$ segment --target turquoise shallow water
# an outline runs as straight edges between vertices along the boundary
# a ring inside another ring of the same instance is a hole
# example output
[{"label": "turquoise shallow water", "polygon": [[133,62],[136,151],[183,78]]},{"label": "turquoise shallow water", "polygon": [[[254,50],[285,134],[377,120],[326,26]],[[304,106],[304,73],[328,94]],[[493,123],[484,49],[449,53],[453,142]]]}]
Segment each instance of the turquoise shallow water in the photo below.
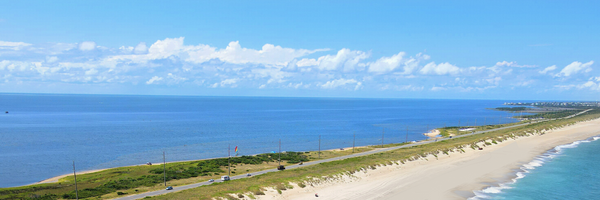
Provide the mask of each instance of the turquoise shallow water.
[{"label": "turquoise shallow water", "polygon": [[321,149],[332,149],[352,146],[353,133],[356,133],[356,146],[381,144],[382,133],[385,128],[384,143],[396,143],[415,140],[426,139],[421,133],[437,127],[463,125],[482,125],[514,122],[509,113],[485,109],[503,106],[504,101],[482,100],[371,99],[325,98],[221,97],[163,96],[77,95],[0,94],[0,111],[9,111],[9,114],[0,114],[0,188],[32,183],[56,176],[72,172],[72,161],[76,162],[78,171],[139,164],[162,161],[162,152],[166,151],[167,161],[192,160],[227,156],[227,145],[238,146],[240,155],[249,155],[277,151],[280,138],[283,151],[312,151],[318,149],[318,137],[322,136]]},{"label": "turquoise shallow water", "polygon": [[495,199],[520,200],[573,199],[589,200],[590,199],[600,199],[600,140],[600,136],[596,136],[585,140],[575,142],[570,144],[558,146],[537,158],[531,162],[523,166],[515,179],[508,183],[503,183],[496,187],[490,187],[480,191],[474,191],[477,196],[470,199]]}]

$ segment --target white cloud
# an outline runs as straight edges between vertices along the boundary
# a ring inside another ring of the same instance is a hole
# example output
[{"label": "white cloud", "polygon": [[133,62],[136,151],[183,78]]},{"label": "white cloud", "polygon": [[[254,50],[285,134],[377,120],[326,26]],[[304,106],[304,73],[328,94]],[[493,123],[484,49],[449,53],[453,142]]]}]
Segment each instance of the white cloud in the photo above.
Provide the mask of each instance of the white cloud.
[{"label": "white cloud", "polygon": [[49,63],[53,63],[57,61],[58,61],[58,57],[54,56],[46,56],[46,62]]},{"label": "white cloud", "polygon": [[96,43],[92,41],[85,41],[79,44],[79,49],[82,51],[87,51],[94,50],[96,47]]},{"label": "white cloud", "polygon": [[406,85],[390,85],[388,84],[381,87],[380,90],[388,90],[405,91],[420,91],[424,89],[424,87],[422,86],[413,86],[412,84]]},{"label": "white cloud", "polygon": [[448,88],[435,86],[430,89],[433,91],[439,91],[448,90],[446,89]]},{"label": "white cloud", "polygon": [[298,89],[299,88],[304,85],[303,84],[302,82],[295,84],[289,83],[287,86],[287,87],[292,88]]},{"label": "white cloud", "polygon": [[369,57],[369,54],[361,51],[353,51],[345,48],[338,51],[337,55],[327,55],[317,58],[319,63],[318,68],[321,70],[329,71],[334,70],[341,70],[347,72],[354,71],[357,65],[360,61],[365,59]]},{"label": "white cloud", "polygon": [[556,65],[552,65],[552,66],[547,67],[543,70],[539,71],[540,74],[545,74],[556,69],[557,69]]},{"label": "white cloud", "polygon": [[368,70],[369,72],[378,73],[385,73],[393,71],[400,66],[403,62],[403,56],[406,54],[403,52],[399,52],[399,53],[390,57],[382,57],[373,63],[371,63]]},{"label": "white cloud", "polygon": [[226,79],[220,82],[220,85],[223,87],[229,86],[233,88],[238,86],[237,85],[236,83],[240,80],[236,78],[231,78],[233,79]]},{"label": "white cloud", "polygon": [[[248,64],[246,63],[273,65],[287,65],[287,63],[299,57],[311,54],[318,51],[324,51],[328,49],[321,49],[311,50],[286,48],[270,44],[266,44],[259,50],[250,49],[241,47],[238,41],[230,42],[225,49],[218,49],[205,44],[193,45],[184,45],[184,36],[177,38],[167,38],[163,40],[159,40],[153,44],[148,49],[148,54],[136,55],[121,55],[110,57],[111,60],[130,60],[136,63],[144,63],[150,60],[163,59],[168,58],[172,56],[177,57],[188,62],[197,64],[206,62],[213,59],[218,59],[227,63],[240,64]],[[134,50],[137,53],[144,49],[145,44],[140,43]]]},{"label": "white cloud", "polygon": [[451,64],[447,63],[441,63],[438,65],[435,64],[435,62],[430,62],[419,71],[423,74],[432,74],[443,75],[448,74],[455,75],[459,73],[460,72],[460,68]]},{"label": "white cloud", "polygon": [[557,74],[554,76],[563,77],[567,77],[580,72],[588,72],[592,71],[591,65],[595,62],[594,61],[590,61],[586,63],[583,63],[576,61],[568,65],[564,68]]},{"label": "white cloud", "polygon": [[8,49],[17,51],[22,49],[25,47],[31,46],[32,44],[21,42],[14,42],[0,41],[0,49]]},{"label": "white cloud", "polygon": [[162,59],[167,58],[171,56],[180,52],[184,47],[183,43],[184,39],[183,37],[178,37],[180,38],[167,38],[164,40],[159,40],[157,41],[153,44],[151,46],[148,50],[149,51],[148,56],[149,59]]},{"label": "white cloud", "polygon": [[537,67],[534,65],[518,65],[517,62],[513,62],[504,61],[500,62],[497,62],[495,66],[501,66],[499,67],[504,66],[512,67],[523,68],[528,68]]},{"label": "white cloud", "polygon": [[315,59],[310,59],[304,58],[302,59],[298,61],[297,61],[296,65],[299,67],[311,66],[315,66],[319,64],[319,62]]},{"label": "white cloud", "polygon": [[486,79],[487,82],[494,85],[499,85],[499,82],[503,79],[500,77],[496,77],[492,78]]},{"label": "white cloud", "polygon": [[519,82],[513,85],[517,86],[524,87],[529,85],[535,82],[534,80],[528,80],[530,81],[525,81]]},{"label": "white cloud", "polygon": [[354,90],[358,90],[358,89],[362,88],[362,82],[359,82],[354,79],[347,79],[341,78],[339,79],[328,81],[324,84],[321,85],[322,88],[327,89],[332,89],[344,86],[350,84],[356,84],[354,88]]},{"label": "white cloud", "polygon": [[148,84],[154,84],[152,83],[157,82],[163,80],[163,78],[161,77],[155,76],[153,77],[145,83]]},{"label": "white cloud", "polygon": [[171,74],[173,73],[168,73],[167,78],[174,83],[177,83],[188,80],[188,78],[181,77],[176,75]]},{"label": "white cloud", "polygon": [[148,48],[145,43],[146,42],[140,42],[136,47],[132,49],[134,53],[139,54],[147,53],[148,49]]},{"label": "white cloud", "polygon": [[[93,75],[99,72],[97,71],[99,70],[97,70],[93,68],[88,70],[85,72],[85,75]],[[147,84],[149,84],[153,82],[155,80],[151,81],[149,81],[151,82]]]},{"label": "white cloud", "polygon": [[600,84],[592,81],[588,81],[585,83],[577,86],[577,88],[581,89],[588,88],[592,90],[600,90]]}]

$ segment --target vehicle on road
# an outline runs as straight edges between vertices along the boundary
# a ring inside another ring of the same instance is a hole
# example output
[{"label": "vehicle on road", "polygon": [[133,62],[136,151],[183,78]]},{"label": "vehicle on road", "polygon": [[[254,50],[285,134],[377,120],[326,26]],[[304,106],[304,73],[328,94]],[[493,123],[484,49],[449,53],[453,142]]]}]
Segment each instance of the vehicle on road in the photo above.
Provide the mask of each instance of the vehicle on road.
[{"label": "vehicle on road", "polygon": [[279,165],[277,168],[277,170],[283,170],[286,168],[282,165]]},{"label": "vehicle on road", "polygon": [[229,181],[230,179],[230,177],[228,176],[222,176],[221,179],[223,181]]},{"label": "vehicle on road", "polygon": [[171,186],[169,186],[165,189],[168,190],[173,190],[173,187]]},{"label": "vehicle on road", "polygon": [[247,176],[251,176],[250,172],[249,174],[248,172]]},{"label": "vehicle on road", "polygon": [[214,179],[209,179],[208,182],[214,182]]}]

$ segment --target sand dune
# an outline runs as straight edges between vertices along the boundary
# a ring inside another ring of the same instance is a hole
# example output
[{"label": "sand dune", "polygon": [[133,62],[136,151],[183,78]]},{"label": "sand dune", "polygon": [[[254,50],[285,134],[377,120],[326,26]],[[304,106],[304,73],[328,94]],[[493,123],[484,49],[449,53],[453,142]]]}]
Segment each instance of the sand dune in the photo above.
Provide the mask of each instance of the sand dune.
[{"label": "sand dune", "polygon": [[[287,190],[280,194],[273,190],[267,191],[265,196],[256,196],[260,199],[339,199],[430,199],[434,200],[445,199],[464,199],[473,196],[473,190],[479,190],[499,182],[504,182],[512,178],[514,170],[550,149],[556,146],[588,138],[592,136],[600,135],[600,119],[591,121],[583,122],[557,130],[547,132],[546,134],[519,138],[515,140],[510,139],[496,145],[485,147],[482,151],[466,148],[466,153],[452,153],[448,155],[440,155],[438,160],[431,156],[426,160],[422,159],[404,164],[381,167],[374,170],[369,170],[365,173],[361,172],[357,173],[352,177],[348,176],[322,184]],[[319,197],[314,197],[317,192]]]}]

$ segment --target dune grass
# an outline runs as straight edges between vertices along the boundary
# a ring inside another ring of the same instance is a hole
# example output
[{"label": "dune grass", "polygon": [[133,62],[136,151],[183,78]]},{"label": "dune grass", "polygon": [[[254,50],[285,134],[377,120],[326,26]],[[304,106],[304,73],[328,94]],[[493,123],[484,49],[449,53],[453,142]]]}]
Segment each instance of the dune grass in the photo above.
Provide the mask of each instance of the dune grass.
[{"label": "dune grass", "polygon": [[[279,186],[284,185],[289,187],[289,183],[296,183],[304,185],[309,185],[321,181],[325,179],[334,178],[340,175],[351,174],[385,165],[397,164],[427,156],[456,151],[460,151],[465,148],[474,148],[484,147],[493,143],[499,143],[511,138],[526,136],[537,134],[543,134],[548,130],[574,124],[577,122],[600,118],[600,110],[594,110],[573,118],[536,123],[502,130],[495,131],[422,145],[405,148],[364,156],[329,162],[311,166],[261,175],[232,181],[204,186],[175,193],[152,197],[149,199],[209,199],[221,197],[228,199],[237,199],[230,194],[260,195],[265,193],[262,192],[263,188],[270,187],[280,191]],[[484,146],[478,146],[481,142]]]}]

